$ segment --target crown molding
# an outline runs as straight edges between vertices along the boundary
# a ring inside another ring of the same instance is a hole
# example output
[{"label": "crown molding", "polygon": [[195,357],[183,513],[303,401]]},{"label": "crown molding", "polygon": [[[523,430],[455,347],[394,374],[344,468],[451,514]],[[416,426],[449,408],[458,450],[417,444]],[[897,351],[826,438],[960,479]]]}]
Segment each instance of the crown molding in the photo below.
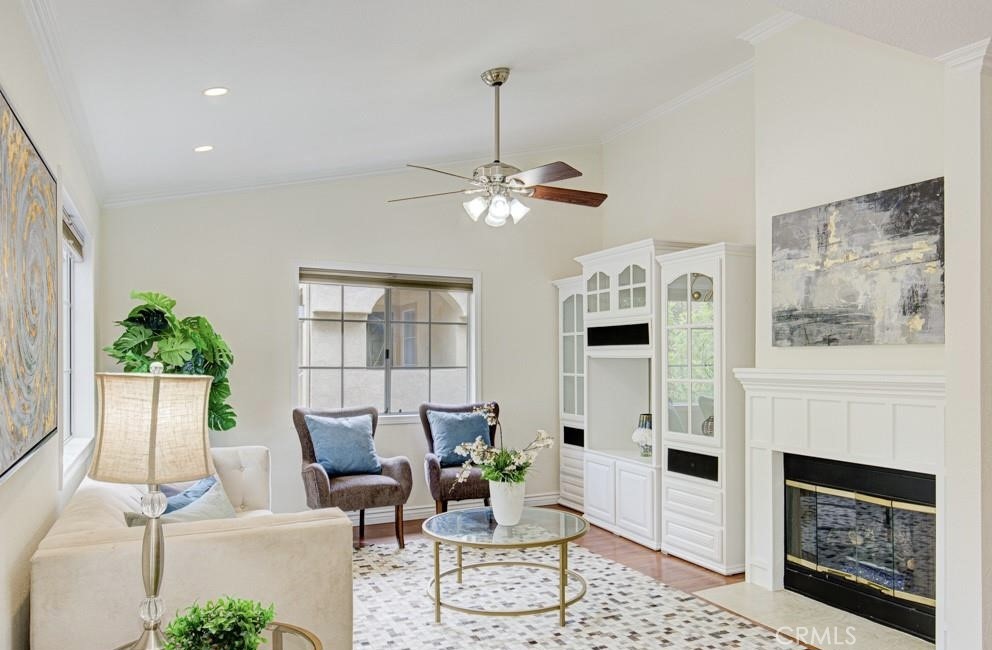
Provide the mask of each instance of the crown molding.
[{"label": "crown molding", "polygon": [[950,68],[967,69],[987,67],[992,69],[992,57],[990,57],[990,43],[992,39],[986,39],[961,47],[936,57],[937,61]]},{"label": "crown molding", "polygon": [[56,19],[56,13],[49,0],[20,0],[35,41],[39,47],[43,64],[49,77],[56,101],[68,124],[70,135],[91,184],[93,193],[99,197],[104,189],[104,179],[89,126],[85,116],[75,83],[63,64],[65,59]]},{"label": "crown molding", "polygon": [[753,59],[750,59],[721,73],[684,93],[613,129],[604,134],[601,139],[602,144],[609,143],[624,134],[659,118],[712,93],[732,82],[751,73],[753,69]]},{"label": "crown molding", "polygon": [[776,34],[785,30],[802,21],[804,17],[788,12],[781,12],[766,19],[737,35],[736,39],[745,41],[754,46],[766,40]]},{"label": "crown molding", "polygon": [[[185,190],[167,190],[156,192],[139,192],[110,195],[103,200],[102,208],[113,209],[138,205],[284,187],[298,185],[313,184],[404,173],[414,171],[408,167],[391,165],[381,167],[364,167],[344,168],[311,174],[297,174],[239,179],[226,183],[196,187]],[[503,156],[504,160],[513,157],[557,153],[600,146],[598,142],[584,142],[569,145],[514,151]],[[480,160],[492,155],[488,153],[456,160],[435,161],[425,159],[422,163],[435,167],[448,167],[460,165],[478,165]]]}]

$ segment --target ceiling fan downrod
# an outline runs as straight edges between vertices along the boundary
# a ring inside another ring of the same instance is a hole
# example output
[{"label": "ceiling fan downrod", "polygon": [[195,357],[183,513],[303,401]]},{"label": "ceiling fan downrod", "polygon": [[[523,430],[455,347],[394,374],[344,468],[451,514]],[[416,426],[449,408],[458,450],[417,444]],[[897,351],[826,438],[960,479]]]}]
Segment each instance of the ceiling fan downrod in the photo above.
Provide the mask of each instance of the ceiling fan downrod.
[{"label": "ceiling fan downrod", "polygon": [[500,162],[500,87],[507,81],[510,71],[509,67],[499,67],[485,71],[481,76],[482,80],[489,86],[494,88],[495,94],[494,127],[494,162]]}]

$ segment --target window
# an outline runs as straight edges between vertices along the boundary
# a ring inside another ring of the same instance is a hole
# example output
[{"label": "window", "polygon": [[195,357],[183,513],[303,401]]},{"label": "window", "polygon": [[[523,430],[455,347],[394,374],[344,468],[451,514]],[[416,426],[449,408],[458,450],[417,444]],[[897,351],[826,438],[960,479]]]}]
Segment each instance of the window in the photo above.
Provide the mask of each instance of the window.
[{"label": "window", "polygon": [[335,408],[373,405],[385,414],[415,413],[422,402],[463,403],[473,400],[473,279],[301,269],[299,289],[299,403],[312,408]]},{"label": "window", "polygon": [[73,433],[73,409],[74,405],[73,376],[73,362],[76,344],[75,339],[74,305],[76,288],[75,275],[76,264],[82,260],[83,250],[82,238],[68,213],[64,213],[62,229],[63,239],[62,264],[60,281],[61,305],[60,324],[62,379],[61,420],[62,436],[64,441],[69,439]]}]

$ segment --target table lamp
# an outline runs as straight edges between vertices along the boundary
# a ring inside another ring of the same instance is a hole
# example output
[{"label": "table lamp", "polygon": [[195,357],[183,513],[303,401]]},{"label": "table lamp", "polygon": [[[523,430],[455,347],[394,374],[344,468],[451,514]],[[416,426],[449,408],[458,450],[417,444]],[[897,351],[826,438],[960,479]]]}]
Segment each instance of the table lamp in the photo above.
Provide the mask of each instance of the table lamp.
[{"label": "table lamp", "polygon": [[158,362],[151,364],[151,373],[96,373],[98,403],[94,457],[88,475],[96,481],[148,485],[148,492],[142,496],[142,512],[146,517],[142,554],[145,597],[138,610],[144,626],[140,639],[124,647],[133,650],[161,650],[166,646],[161,627],[163,604],[159,597],[164,565],[164,541],[160,518],[167,506],[167,499],[159,489],[160,484],[199,479],[214,474],[207,422],[208,398],[212,380],[210,376],[162,374],[163,366]]}]

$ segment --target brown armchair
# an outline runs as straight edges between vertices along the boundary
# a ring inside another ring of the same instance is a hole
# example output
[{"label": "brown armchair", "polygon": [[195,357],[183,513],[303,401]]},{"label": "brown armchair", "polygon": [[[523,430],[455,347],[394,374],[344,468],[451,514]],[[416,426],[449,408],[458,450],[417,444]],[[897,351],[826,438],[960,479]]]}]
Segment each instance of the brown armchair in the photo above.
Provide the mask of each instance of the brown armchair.
[{"label": "brown armchair", "polygon": [[[462,405],[448,405],[427,403],[421,405],[419,410],[421,422],[427,441],[429,451],[425,456],[425,476],[432,497],[435,501],[437,514],[447,511],[447,501],[457,501],[469,499],[483,499],[484,504],[488,507],[490,494],[488,481],[483,479],[479,468],[473,468],[467,480],[463,483],[455,485],[460,467],[441,467],[439,457],[435,455],[434,436],[428,417],[429,411],[452,412],[469,412],[486,405],[481,403]],[[496,444],[497,427],[493,424],[489,428],[491,441]],[[499,416],[499,405],[493,401],[494,415]]]},{"label": "brown armchair", "polygon": [[341,418],[370,415],[372,420],[372,434],[375,435],[378,419],[378,411],[373,407],[330,410],[320,410],[297,408],[293,410],[293,421],[300,440],[303,461],[302,474],[308,505],[311,509],[337,507],[345,511],[359,510],[359,540],[364,539],[365,527],[365,508],[394,506],[395,516],[395,532],[399,548],[405,547],[403,529],[403,507],[410,495],[412,488],[412,471],[409,459],[402,457],[379,458],[382,468],[382,475],[372,474],[344,476],[329,478],[323,466],[317,462],[311,436],[305,419],[306,415],[331,418]]}]

